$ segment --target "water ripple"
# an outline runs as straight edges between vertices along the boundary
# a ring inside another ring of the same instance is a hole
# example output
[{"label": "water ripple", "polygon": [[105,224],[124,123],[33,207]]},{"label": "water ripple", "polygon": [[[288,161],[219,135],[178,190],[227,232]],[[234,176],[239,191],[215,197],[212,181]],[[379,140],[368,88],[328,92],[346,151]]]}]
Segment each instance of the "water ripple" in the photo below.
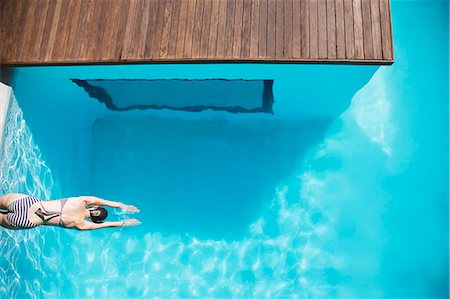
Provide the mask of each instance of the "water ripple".
[{"label": "water ripple", "polygon": [[[58,232],[53,228],[47,227],[23,231],[9,231],[0,227],[0,246],[1,250],[0,263],[0,298],[56,298],[61,296],[60,290],[56,285],[58,281],[56,272],[52,271],[53,265],[61,264],[60,258],[55,252],[59,245]],[[29,194],[41,198],[50,198],[53,182],[50,170],[42,159],[39,149],[34,142],[31,133],[24,120],[23,115],[13,94],[10,105],[5,124],[3,139],[3,146],[1,150],[0,173],[0,195],[13,192]],[[45,244],[52,244],[53,252],[45,249]]]}]

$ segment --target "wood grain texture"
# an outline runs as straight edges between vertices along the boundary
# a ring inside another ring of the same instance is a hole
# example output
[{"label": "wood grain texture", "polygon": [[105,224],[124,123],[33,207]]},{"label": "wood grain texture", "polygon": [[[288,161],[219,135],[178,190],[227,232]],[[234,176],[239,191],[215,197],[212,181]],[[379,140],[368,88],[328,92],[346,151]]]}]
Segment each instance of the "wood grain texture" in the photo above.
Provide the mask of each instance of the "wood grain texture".
[{"label": "wood grain texture", "polygon": [[211,59],[215,58],[216,54],[217,44],[217,37],[218,27],[219,17],[220,1],[218,0],[216,1],[212,1],[211,7],[211,11],[209,16],[211,20],[210,23],[209,35],[208,40],[209,38],[206,56],[210,59]]},{"label": "wood grain texture", "polygon": [[336,21],[335,0],[326,0],[326,8],[327,30],[327,57],[331,59],[335,59],[337,56],[336,49],[337,51],[336,38]]},{"label": "wood grain texture", "polygon": [[343,0],[344,2],[344,18],[345,26],[344,24],[345,34],[346,55],[346,59],[355,59],[355,51],[354,32],[353,11],[353,4],[351,0]]},{"label": "wood grain texture", "polygon": [[393,61],[393,50],[392,29],[390,11],[390,5],[389,0],[380,0],[380,10],[381,26],[382,46],[382,50],[383,60]]},{"label": "wood grain texture", "polygon": [[215,58],[222,59],[225,57],[226,32],[227,16],[227,7],[228,1],[224,0],[219,0],[219,8],[218,25],[217,32],[216,51]]},{"label": "wood grain texture", "polygon": [[380,5],[378,0],[374,1],[370,1],[371,9],[371,22],[372,20],[371,26],[373,41],[373,48],[374,52],[373,55],[374,59],[381,59],[382,57],[382,43],[381,32],[380,11]]},{"label": "wood grain texture", "polygon": [[161,35],[161,43],[159,51],[159,58],[167,58],[168,54],[170,37],[170,33],[172,28],[172,20],[173,6],[172,4],[173,0],[166,0],[163,18],[163,25]]},{"label": "wood grain texture", "polygon": [[267,25],[266,46],[266,58],[272,59],[275,58],[275,54],[276,34],[276,1],[274,0],[268,0],[267,7]]},{"label": "wood grain texture", "polygon": [[393,60],[392,26],[389,0],[114,0],[0,0],[0,63],[7,65],[34,65],[45,64],[151,62],[252,61],[322,63],[354,63],[391,64]]},{"label": "wood grain texture", "polygon": [[234,57],[239,58],[241,53],[242,39],[243,9],[244,1],[242,0],[235,0],[235,10],[234,19],[233,32],[234,30],[233,37],[233,48],[232,57]]},{"label": "wood grain texture", "polygon": [[318,59],[319,57],[319,38],[318,17],[318,0],[311,0],[309,4],[309,13],[310,35],[310,57],[313,59]]},{"label": "wood grain texture", "polygon": [[302,40],[301,39],[302,35],[301,18],[301,1],[297,0],[293,0],[292,3],[292,12],[293,10],[292,17],[293,21],[292,28],[292,57],[301,57],[301,44]]},{"label": "wood grain texture", "polygon": [[284,3],[284,26],[283,30],[284,34],[284,50],[283,57],[288,59],[292,59],[293,57],[293,0],[285,0]]},{"label": "wood grain texture", "polygon": [[301,3],[300,10],[301,10],[300,14],[301,32],[301,57],[304,59],[309,59],[310,57],[310,1],[300,1]]},{"label": "wood grain texture", "polygon": [[338,59],[344,59],[345,57],[346,46],[345,41],[345,29],[344,0],[336,0],[335,6],[336,18],[336,49],[337,53],[336,54]]},{"label": "wood grain texture", "polygon": [[318,55],[320,59],[326,59],[327,57],[328,44],[327,35],[327,9],[326,0],[318,0],[318,9],[317,7],[318,13],[317,21],[318,23]]},{"label": "wood grain texture", "polygon": [[374,49],[372,31],[372,25],[371,6],[370,2],[374,0],[362,0],[362,14],[363,28],[364,50],[364,57],[368,59],[373,59],[374,57]]},{"label": "wood grain texture", "polygon": [[249,57],[252,59],[257,59],[258,57],[258,50],[259,42],[258,44],[259,34],[259,28],[260,22],[259,24],[260,5],[260,1],[251,1],[252,5],[251,14],[251,23],[249,53]]},{"label": "wood grain texture", "polygon": [[226,19],[225,36],[224,50],[225,48],[224,58],[232,59],[233,55],[233,44],[234,30],[235,8],[235,2],[233,1],[227,1],[227,15]]},{"label": "wood grain texture", "polygon": [[252,0],[244,0],[243,12],[242,21],[241,45],[241,49],[240,58],[244,59],[248,59],[250,56],[251,31],[252,11]]},{"label": "wood grain texture", "polygon": [[354,30],[355,52],[355,58],[358,59],[364,59],[364,42],[363,27],[362,8],[361,1],[363,0],[353,0],[353,14]]},{"label": "wood grain texture", "polygon": [[284,17],[285,12],[284,9],[285,0],[279,0],[275,1],[275,12],[276,10],[275,19],[275,56],[276,58],[280,58],[284,57],[284,47],[285,43],[284,34],[285,34],[284,27],[285,21],[286,21]]},{"label": "wood grain texture", "polygon": [[258,51],[258,58],[263,59],[267,57],[267,44],[268,30],[267,26],[268,18],[268,0],[261,0],[260,2],[259,13],[259,30]]}]

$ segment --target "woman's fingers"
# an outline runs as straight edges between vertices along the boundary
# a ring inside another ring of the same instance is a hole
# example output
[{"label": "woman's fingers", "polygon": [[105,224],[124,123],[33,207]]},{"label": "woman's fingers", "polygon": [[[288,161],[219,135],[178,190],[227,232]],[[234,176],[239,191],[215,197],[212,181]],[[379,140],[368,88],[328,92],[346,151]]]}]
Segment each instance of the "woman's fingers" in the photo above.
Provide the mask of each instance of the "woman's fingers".
[{"label": "woman's fingers", "polygon": [[121,208],[124,210],[131,213],[136,213],[141,211],[136,207],[131,205],[130,205],[125,205]]},{"label": "woman's fingers", "polygon": [[140,224],[142,223],[138,220],[133,218],[134,219],[128,219],[124,221],[124,225],[122,226],[135,226]]}]

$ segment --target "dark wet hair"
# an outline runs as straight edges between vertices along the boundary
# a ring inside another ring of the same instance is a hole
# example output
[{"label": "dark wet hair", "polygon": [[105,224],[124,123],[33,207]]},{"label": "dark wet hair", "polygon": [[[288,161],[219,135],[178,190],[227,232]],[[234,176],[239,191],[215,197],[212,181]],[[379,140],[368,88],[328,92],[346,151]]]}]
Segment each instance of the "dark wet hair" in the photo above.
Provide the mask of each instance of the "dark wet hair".
[{"label": "dark wet hair", "polygon": [[105,208],[99,207],[98,208],[94,208],[89,210],[91,220],[95,223],[101,223],[107,218],[108,214],[107,210]]}]

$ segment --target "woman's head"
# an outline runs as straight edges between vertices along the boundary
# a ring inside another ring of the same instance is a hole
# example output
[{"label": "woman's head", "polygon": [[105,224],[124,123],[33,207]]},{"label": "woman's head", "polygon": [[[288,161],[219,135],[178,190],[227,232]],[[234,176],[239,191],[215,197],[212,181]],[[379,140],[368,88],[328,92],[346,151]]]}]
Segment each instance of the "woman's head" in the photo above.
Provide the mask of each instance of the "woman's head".
[{"label": "woman's head", "polygon": [[90,215],[90,219],[95,223],[101,223],[107,218],[108,214],[107,210],[104,208],[100,207],[96,207],[94,208],[90,208],[89,211]]}]

